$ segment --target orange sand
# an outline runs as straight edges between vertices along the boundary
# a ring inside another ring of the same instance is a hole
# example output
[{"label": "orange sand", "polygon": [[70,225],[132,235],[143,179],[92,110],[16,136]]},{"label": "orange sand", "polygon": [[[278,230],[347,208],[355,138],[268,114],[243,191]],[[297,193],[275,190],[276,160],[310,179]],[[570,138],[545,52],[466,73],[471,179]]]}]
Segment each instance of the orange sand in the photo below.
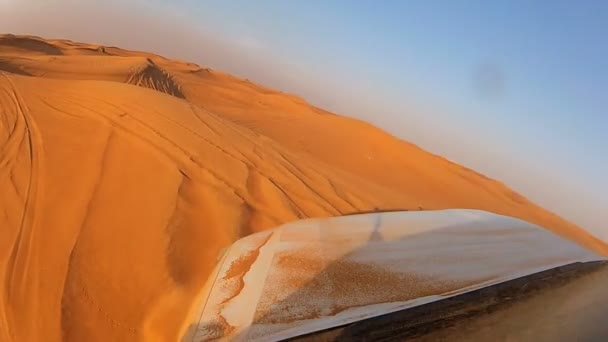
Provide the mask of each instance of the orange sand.
[{"label": "orange sand", "polygon": [[380,209],[407,209],[474,208],[517,217],[545,227],[602,254],[608,255],[608,246],[572,224],[539,207],[498,182],[406,143],[368,124],[329,113],[307,104],[304,100],[209,69],[145,53],[60,40],[6,35],[0,37],[0,289],[0,341],[178,341],[196,296],[216,262],[220,250],[242,236],[300,218],[330,216]]}]

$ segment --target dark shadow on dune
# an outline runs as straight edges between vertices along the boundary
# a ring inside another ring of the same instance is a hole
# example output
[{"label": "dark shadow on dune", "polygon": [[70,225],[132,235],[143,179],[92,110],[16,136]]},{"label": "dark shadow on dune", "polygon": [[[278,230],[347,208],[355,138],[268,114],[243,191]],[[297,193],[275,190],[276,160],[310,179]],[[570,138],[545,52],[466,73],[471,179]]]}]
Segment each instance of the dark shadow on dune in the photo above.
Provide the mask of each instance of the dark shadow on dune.
[{"label": "dark shadow on dune", "polygon": [[34,38],[26,37],[19,37],[11,35],[0,36],[0,46],[7,46],[24,50],[34,52],[36,52],[48,55],[63,55],[62,50],[53,45],[43,41]]},{"label": "dark shadow on dune", "polygon": [[8,60],[6,60],[0,59],[0,72],[5,72],[26,76],[33,76],[30,73],[22,69],[18,66],[13,64]]}]

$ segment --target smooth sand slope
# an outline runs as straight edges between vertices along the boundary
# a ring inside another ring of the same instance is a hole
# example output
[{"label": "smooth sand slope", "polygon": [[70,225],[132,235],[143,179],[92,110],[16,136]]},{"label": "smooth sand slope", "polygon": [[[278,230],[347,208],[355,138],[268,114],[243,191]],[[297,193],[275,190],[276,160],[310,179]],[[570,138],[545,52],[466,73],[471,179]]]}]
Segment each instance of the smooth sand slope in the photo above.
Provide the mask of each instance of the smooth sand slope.
[{"label": "smooth sand slope", "polygon": [[65,41],[6,35],[0,37],[0,281],[0,341],[99,341],[178,340],[197,297],[216,261],[219,251],[240,237],[301,218],[330,216],[382,209],[408,209],[475,208],[516,217],[535,223],[602,254],[608,254],[608,247],[576,226],[535,205],[502,184],[397,139],[365,123],[325,112],[298,98],[189,63],[170,60],[151,54]]}]

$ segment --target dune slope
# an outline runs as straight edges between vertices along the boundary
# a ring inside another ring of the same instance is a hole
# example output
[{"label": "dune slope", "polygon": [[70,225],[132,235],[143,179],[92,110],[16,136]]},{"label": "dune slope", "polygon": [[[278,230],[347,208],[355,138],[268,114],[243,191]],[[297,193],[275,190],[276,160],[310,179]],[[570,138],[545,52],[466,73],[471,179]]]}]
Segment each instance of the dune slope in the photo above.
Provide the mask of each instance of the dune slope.
[{"label": "dune slope", "polygon": [[185,329],[183,325],[220,252],[238,238],[300,218],[323,217],[374,210],[405,209],[475,208],[516,217],[538,224],[599,253],[608,254],[606,245],[572,224],[539,207],[495,181],[397,139],[365,123],[323,111],[298,98],[189,63],[169,60],[155,55],[116,48],[32,37],[0,35],[0,186],[0,289],[0,341],[100,341],[177,340]]}]

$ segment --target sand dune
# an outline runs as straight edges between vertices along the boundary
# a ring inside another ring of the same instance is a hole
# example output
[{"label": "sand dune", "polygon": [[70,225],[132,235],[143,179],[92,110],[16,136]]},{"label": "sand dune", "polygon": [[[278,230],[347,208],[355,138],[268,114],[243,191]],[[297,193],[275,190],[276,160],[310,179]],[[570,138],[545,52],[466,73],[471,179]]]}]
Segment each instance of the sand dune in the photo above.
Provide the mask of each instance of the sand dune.
[{"label": "sand dune", "polygon": [[0,186],[0,277],[4,296],[0,296],[0,341],[98,341],[177,340],[182,333],[191,307],[217,260],[218,253],[238,238],[301,218],[330,216],[386,209],[476,208],[520,218],[538,224],[599,253],[608,254],[608,247],[576,226],[539,207],[498,182],[422,150],[365,123],[323,111],[296,97],[190,63],[169,60],[152,54],[68,41],[0,35]]}]

